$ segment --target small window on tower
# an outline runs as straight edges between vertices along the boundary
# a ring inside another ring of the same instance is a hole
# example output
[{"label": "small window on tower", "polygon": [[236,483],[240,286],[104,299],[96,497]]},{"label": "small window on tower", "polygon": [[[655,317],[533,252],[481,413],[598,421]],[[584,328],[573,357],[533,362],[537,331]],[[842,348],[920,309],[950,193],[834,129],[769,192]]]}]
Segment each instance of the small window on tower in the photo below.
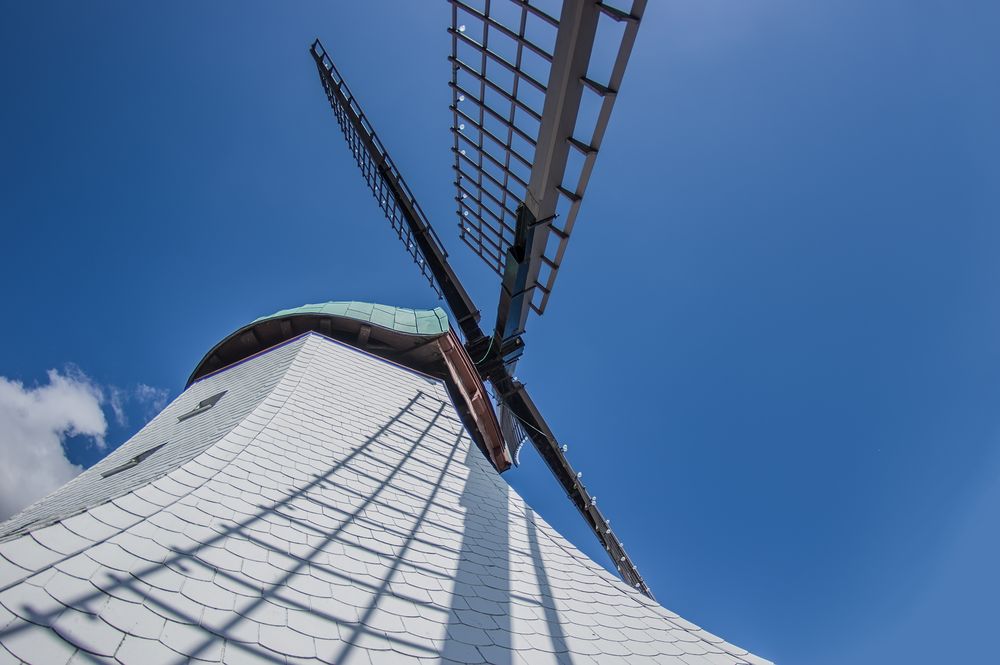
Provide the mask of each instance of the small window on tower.
[{"label": "small window on tower", "polygon": [[188,412],[178,417],[179,422],[183,421],[210,409],[225,395],[227,391],[223,391],[208,398],[201,400],[195,408]]},{"label": "small window on tower", "polygon": [[139,454],[122,464],[109,470],[102,472],[102,477],[105,478],[109,477],[136,466],[143,461],[148,458],[165,445],[166,444],[159,444]]}]

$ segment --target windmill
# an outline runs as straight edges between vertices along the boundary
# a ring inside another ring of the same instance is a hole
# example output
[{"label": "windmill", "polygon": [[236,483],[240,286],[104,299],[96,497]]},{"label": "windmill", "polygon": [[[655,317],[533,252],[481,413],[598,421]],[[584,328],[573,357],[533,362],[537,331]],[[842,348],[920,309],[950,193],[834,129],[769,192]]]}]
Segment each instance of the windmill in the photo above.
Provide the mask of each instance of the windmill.
[{"label": "windmill", "polygon": [[[127,442],[62,487],[0,525],[0,663],[313,663],[379,665],[405,663],[673,663],[687,665],[748,665],[768,662],[699,628],[658,604],[515,372],[530,312],[544,313],[614,103],[642,15],[643,0],[623,10],[595,0],[566,0],[556,15],[527,0],[452,0],[452,104],[456,205],[461,238],[501,279],[493,329],[482,329],[478,310],[450,265],[443,245],[323,46],[313,42],[311,53],[333,113],[370,190],[418,269],[451,309],[414,310],[368,303],[334,302],[301,306],[256,319],[223,338],[197,364],[181,394]],[[530,440],[612,558],[622,580],[597,565],[542,519],[502,479],[524,441]],[[602,20],[618,28],[609,77],[597,79],[588,68]],[[585,136],[579,133],[581,110],[589,93],[597,113]]]},{"label": "windmill", "polygon": [[[625,582],[652,598],[652,593],[566,454],[564,448],[513,371],[525,348],[523,338],[530,313],[544,314],[601,145],[645,8],[645,0],[634,0],[624,9],[602,2],[563,2],[558,16],[545,12],[538,3],[521,0],[485,0],[479,3],[451,0],[451,104],[456,201],[460,239],[501,279],[493,330],[481,327],[481,313],[451,266],[442,243],[323,45],[317,39],[310,49],[331,108],[367,184],[392,227],[424,277],[444,301],[462,331],[466,349],[482,379],[493,386],[504,438],[515,460],[524,441],[529,439],[607,552]],[[612,34],[613,63],[605,80],[594,80],[592,57],[600,28]],[[596,118],[583,118],[585,104],[596,109]]]}]

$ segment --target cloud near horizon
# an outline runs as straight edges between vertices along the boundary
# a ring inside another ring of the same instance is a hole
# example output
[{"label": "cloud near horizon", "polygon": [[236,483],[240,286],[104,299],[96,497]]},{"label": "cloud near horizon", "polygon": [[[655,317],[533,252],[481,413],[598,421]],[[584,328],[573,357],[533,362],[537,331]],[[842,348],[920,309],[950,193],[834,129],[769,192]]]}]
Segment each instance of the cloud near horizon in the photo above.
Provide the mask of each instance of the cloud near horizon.
[{"label": "cloud near horizon", "polygon": [[128,418],[125,409],[125,405],[130,402],[134,402],[142,407],[144,420],[148,421],[162,410],[166,405],[170,391],[140,383],[131,390],[123,389],[113,385],[109,389],[109,403],[118,426],[125,428],[128,424]]},{"label": "cloud near horizon", "polygon": [[29,388],[19,381],[0,376],[0,520],[4,520],[18,511],[61,486],[81,472],[83,468],[70,462],[64,446],[70,437],[82,437],[83,441],[72,441],[76,445],[94,445],[99,451],[105,451],[108,425],[102,406],[107,402],[119,426],[128,425],[124,406],[129,400],[141,404],[147,420],[165,406],[168,395],[166,390],[140,384],[134,390],[125,390],[112,386],[105,391],[77,368],[70,366],[61,373],[57,370],[49,370],[47,374],[48,383]]}]

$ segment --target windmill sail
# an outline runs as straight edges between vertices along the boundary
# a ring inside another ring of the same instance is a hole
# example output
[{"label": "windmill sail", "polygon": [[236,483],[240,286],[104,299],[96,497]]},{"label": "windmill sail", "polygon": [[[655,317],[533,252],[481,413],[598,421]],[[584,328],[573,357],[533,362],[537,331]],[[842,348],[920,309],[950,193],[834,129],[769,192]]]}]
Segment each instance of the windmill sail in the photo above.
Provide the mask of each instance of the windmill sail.
[{"label": "windmill sail", "polygon": [[478,322],[479,314],[468,295],[446,261],[447,253],[410,190],[389,156],[350,90],[320,42],[316,40],[310,49],[331,108],[366,182],[391,226],[418,267],[439,296],[445,297],[461,325]]},{"label": "windmill sail", "polygon": [[624,9],[594,0],[568,0],[557,14],[546,8],[554,4],[531,0],[452,0],[452,82],[455,186],[461,238],[503,281],[496,331],[503,339],[521,334],[530,310],[542,315],[546,308],[620,87],[645,6],[645,0],[631,0]]}]

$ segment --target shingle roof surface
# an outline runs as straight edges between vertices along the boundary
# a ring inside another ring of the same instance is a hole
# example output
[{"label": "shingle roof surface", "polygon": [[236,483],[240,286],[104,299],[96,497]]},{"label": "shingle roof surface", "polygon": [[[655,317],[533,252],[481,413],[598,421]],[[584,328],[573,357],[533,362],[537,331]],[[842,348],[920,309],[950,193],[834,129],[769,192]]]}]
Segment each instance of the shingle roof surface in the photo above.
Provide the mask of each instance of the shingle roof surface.
[{"label": "shingle roof surface", "polygon": [[[76,483],[87,510],[41,527],[36,518],[62,515],[70,498],[61,490],[12,521],[31,530],[0,544],[0,661],[57,664],[69,662],[175,663],[189,660],[231,663],[575,663],[663,663],[701,665],[766,662],[690,624],[612,577],[538,517],[489,465],[467,435],[442,383],[311,334],[195,384],[126,445],[135,450],[168,437],[168,445],[124,474],[133,474],[106,497],[98,473]],[[217,406],[180,423],[176,416],[219,390],[229,391]]]}]

